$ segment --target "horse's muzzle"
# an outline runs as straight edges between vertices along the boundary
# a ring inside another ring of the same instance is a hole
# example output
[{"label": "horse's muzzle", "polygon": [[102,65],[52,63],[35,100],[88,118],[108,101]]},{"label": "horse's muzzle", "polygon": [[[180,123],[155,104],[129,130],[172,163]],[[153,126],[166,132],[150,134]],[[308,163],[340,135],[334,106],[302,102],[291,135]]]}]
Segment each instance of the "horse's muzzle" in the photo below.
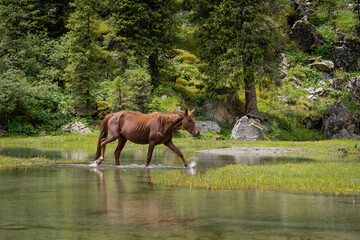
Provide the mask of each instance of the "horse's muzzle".
[{"label": "horse's muzzle", "polygon": [[193,137],[196,137],[200,136],[200,131],[198,130],[196,131],[195,131],[192,133]]}]

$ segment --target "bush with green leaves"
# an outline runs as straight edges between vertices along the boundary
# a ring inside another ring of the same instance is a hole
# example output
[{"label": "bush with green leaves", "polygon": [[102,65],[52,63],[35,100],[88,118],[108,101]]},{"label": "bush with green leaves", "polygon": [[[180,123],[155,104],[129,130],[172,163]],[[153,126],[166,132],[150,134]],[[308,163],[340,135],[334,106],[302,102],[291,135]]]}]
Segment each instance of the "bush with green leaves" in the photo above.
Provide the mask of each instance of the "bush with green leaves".
[{"label": "bush with green leaves", "polygon": [[56,95],[58,93],[56,85],[45,81],[33,83],[27,79],[24,72],[17,70],[9,70],[0,75],[0,115],[2,116],[0,120],[0,125],[3,125],[10,133],[25,134],[30,135],[36,133],[46,125],[48,130],[54,131],[65,121],[70,117],[68,110],[65,112],[57,107],[61,107],[62,98]]},{"label": "bush with green leaves", "polygon": [[333,27],[327,24],[319,27],[317,30],[320,34],[321,37],[323,41],[323,45],[312,54],[314,54],[318,56],[322,56],[322,58],[331,60],[332,58],[332,45],[334,41],[338,39],[336,32]]}]

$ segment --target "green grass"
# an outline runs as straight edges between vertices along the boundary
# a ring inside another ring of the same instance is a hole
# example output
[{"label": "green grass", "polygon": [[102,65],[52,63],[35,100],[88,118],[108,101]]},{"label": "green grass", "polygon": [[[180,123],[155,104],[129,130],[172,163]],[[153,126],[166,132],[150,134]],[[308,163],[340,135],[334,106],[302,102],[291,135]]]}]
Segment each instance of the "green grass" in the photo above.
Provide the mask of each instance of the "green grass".
[{"label": "green grass", "polygon": [[66,146],[88,146],[92,145],[96,146],[98,138],[98,132],[96,133],[83,135],[77,134],[67,134],[56,136],[45,136],[41,137],[25,136],[20,136],[0,138],[0,147],[3,146],[59,146],[57,145]]},{"label": "green grass", "polygon": [[236,146],[247,147],[284,147],[293,149],[292,153],[314,161],[289,164],[267,165],[254,166],[232,165],[216,169],[211,169],[193,176],[180,171],[160,171],[152,174],[153,182],[172,186],[192,188],[223,189],[239,189],[246,190],[250,189],[284,191],[301,191],[322,192],[334,194],[349,195],[360,194],[360,142],[355,140],[339,140],[317,141],[298,142],[290,141],[262,141],[244,142],[204,140],[200,141],[189,139],[185,143],[178,139],[174,139],[177,145],[183,147],[192,147],[197,148],[200,144],[205,148],[215,148]]},{"label": "green grass", "polygon": [[349,194],[360,194],[360,164],[355,162],[347,163],[338,162],[330,163],[306,163],[292,164],[251,166],[237,165],[229,165],[223,168],[216,169],[212,169],[194,176],[178,171],[163,171],[152,174],[153,183],[160,183],[172,186],[194,188],[221,189],[238,189],[247,190],[251,189],[264,190],[301,191],[323,192],[344,195]]}]

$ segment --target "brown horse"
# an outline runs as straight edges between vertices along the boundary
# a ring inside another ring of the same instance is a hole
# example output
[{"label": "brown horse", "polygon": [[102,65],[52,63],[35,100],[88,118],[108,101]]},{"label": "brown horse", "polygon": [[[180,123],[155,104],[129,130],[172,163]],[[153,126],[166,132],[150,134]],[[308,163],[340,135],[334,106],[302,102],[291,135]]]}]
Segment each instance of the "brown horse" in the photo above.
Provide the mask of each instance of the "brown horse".
[{"label": "brown horse", "polygon": [[120,154],[128,139],[129,140],[134,143],[141,144],[149,144],[146,166],[147,167],[150,163],[154,147],[159,144],[163,144],[167,146],[181,158],[186,168],[187,166],[187,162],[179,149],[173,144],[172,139],[174,130],[181,125],[190,133],[195,137],[200,135],[200,132],[195,120],[193,113],[194,110],[190,111],[187,108],[186,110],[172,113],[165,113],[155,112],[151,114],[146,114],[130,111],[122,111],[115,113],[108,114],[103,121],[100,129],[100,133],[98,141],[97,152],[95,156],[95,164],[100,165],[104,159],[105,145],[118,139],[118,145],[114,153],[116,165],[120,165]]}]

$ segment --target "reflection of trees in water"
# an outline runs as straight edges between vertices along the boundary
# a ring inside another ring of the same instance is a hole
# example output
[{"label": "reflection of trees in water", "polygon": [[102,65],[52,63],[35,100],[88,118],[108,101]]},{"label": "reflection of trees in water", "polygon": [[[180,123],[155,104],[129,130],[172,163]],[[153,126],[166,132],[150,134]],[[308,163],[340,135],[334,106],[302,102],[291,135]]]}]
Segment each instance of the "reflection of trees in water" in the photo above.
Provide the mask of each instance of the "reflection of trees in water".
[{"label": "reflection of trees in water", "polygon": [[[159,198],[158,194],[153,189],[150,170],[140,171],[134,171],[134,173],[144,175],[138,178],[133,176],[130,177],[121,175],[125,172],[119,169],[115,169],[114,171],[102,171],[98,169],[93,169],[97,177],[97,190],[101,209],[100,213],[105,214],[110,223],[117,224],[133,224],[137,225],[148,224],[187,224],[192,222],[196,219],[193,217],[182,217],[181,214],[176,214],[176,211],[171,204],[164,204],[164,201],[174,201],[172,192],[170,192],[167,199]],[[140,179],[146,179],[140,187],[138,180]],[[110,175],[114,172],[114,176]],[[128,180],[126,184],[123,182]]]},{"label": "reflection of trees in water", "polygon": [[4,155],[14,157],[25,158],[29,158],[42,157],[55,160],[58,159],[75,160],[79,160],[83,161],[91,159],[91,155],[88,151],[78,150],[72,150],[54,149],[50,149],[42,148],[44,149],[33,148],[18,147],[14,148],[1,148],[0,151],[0,155]]}]

